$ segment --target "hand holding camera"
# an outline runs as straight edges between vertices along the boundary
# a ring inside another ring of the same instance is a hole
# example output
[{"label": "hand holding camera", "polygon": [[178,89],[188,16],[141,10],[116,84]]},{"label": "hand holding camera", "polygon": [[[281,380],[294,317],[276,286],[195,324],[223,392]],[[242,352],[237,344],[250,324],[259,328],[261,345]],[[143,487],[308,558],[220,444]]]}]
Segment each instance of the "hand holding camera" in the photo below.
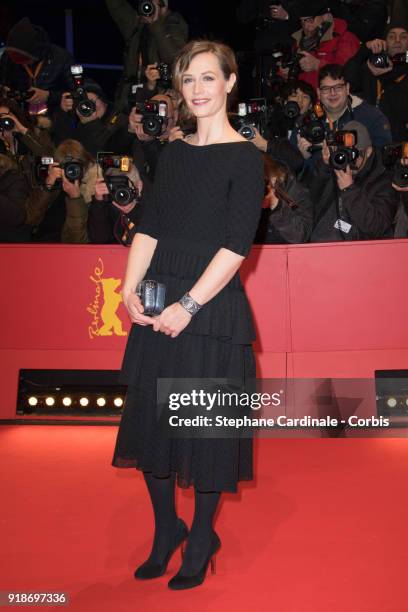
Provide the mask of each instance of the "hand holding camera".
[{"label": "hand holding camera", "polygon": [[269,5],[270,9],[271,19],[282,20],[287,20],[289,19],[289,15],[282,5],[279,3],[272,3]]},{"label": "hand holding camera", "polygon": [[64,92],[62,95],[61,100],[60,107],[63,112],[69,112],[73,110],[74,105],[74,101],[72,96],[70,92]]},{"label": "hand holding camera", "polygon": [[67,178],[63,169],[59,164],[51,164],[48,168],[48,175],[45,183],[47,187],[50,191],[56,188],[62,187],[63,191],[69,196],[67,197],[74,199],[80,197],[80,181],[77,179],[72,182],[72,181]]},{"label": "hand holding camera", "polygon": [[50,94],[49,90],[45,90],[35,87],[31,87],[28,92],[32,94],[30,98],[30,103],[46,103]]},{"label": "hand holding camera", "polygon": [[142,122],[143,116],[135,106],[131,112],[129,116],[129,121],[128,132],[135,134],[138,140],[146,142],[152,140],[152,136],[148,135],[144,131]]},{"label": "hand holding camera", "polygon": [[157,81],[161,80],[160,79],[160,73],[158,69],[158,66],[157,61],[156,63],[147,65],[145,73],[147,80],[147,87],[151,92],[155,89],[157,85]]},{"label": "hand holding camera", "polygon": [[10,136],[14,131],[23,135],[28,131],[28,128],[23,125],[17,118],[14,114],[9,111],[8,113],[4,113],[0,114],[0,136],[8,132]]}]

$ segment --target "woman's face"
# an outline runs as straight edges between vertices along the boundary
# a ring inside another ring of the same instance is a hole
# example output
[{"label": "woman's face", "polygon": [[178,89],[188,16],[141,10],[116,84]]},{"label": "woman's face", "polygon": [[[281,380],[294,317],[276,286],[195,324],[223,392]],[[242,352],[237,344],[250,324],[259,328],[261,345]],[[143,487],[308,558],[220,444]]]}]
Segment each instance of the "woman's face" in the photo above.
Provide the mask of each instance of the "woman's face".
[{"label": "woman's face", "polygon": [[295,93],[288,95],[288,101],[296,101],[300,108],[301,115],[303,115],[310,109],[311,103],[311,97],[299,89]]},{"label": "woman's face", "polygon": [[226,110],[226,105],[227,95],[231,90],[236,80],[236,75],[233,73],[227,81],[220,67],[219,61],[215,54],[205,52],[194,57],[186,71],[182,76],[182,94],[189,110],[198,118],[202,118],[214,116],[220,112]]}]

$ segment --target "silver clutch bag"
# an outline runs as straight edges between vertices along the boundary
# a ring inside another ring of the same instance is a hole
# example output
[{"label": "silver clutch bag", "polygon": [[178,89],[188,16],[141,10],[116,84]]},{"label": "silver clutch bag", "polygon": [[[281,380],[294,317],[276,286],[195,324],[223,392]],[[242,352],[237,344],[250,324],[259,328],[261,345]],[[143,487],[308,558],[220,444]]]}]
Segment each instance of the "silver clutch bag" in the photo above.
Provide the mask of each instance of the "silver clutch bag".
[{"label": "silver clutch bag", "polygon": [[165,285],[154,280],[142,280],[137,287],[136,292],[140,299],[144,308],[144,315],[151,316],[159,315],[164,310],[165,304],[166,289]]}]

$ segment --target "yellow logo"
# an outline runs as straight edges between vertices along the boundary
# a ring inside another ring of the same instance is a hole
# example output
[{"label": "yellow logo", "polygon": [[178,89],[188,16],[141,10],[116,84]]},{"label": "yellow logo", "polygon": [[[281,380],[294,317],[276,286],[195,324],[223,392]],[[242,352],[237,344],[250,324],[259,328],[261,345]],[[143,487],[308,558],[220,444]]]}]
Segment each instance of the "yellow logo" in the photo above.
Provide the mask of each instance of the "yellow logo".
[{"label": "yellow logo", "polygon": [[121,279],[109,278],[103,278],[104,266],[102,259],[100,257],[93,273],[90,277],[95,286],[95,296],[93,302],[87,306],[87,310],[92,316],[92,321],[88,329],[90,339],[102,336],[110,336],[114,334],[118,336],[127,336],[127,332],[122,328],[122,322],[118,316],[117,311],[122,300],[122,296],[116,291],[121,283]]}]

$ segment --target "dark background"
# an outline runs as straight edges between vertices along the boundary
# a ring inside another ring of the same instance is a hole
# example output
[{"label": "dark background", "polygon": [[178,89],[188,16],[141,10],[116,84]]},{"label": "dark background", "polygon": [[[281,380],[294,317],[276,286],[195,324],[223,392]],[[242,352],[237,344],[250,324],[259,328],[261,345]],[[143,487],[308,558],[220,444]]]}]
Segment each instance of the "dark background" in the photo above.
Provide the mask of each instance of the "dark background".
[{"label": "dark background", "polygon": [[[68,0],[64,2],[49,0],[7,0],[0,3],[0,38],[4,39],[9,28],[24,16],[28,16],[33,23],[40,25],[46,29],[53,43],[65,47],[65,9],[72,9],[73,15],[74,45],[74,58],[77,63],[100,64],[123,64],[123,40],[118,29],[110,17],[103,0]],[[170,9],[181,13],[190,26],[190,38],[204,37],[225,42],[237,51],[251,48],[253,37],[253,27],[238,23],[235,17],[235,11],[239,0],[170,0],[169,5]],[[86,69],[86,74],[99,82],[109,95],[113,94],[115,84],[121,73],[117,71],[106,71]],[[136,1],[131,1],[130,4],[136,5]]]}]

